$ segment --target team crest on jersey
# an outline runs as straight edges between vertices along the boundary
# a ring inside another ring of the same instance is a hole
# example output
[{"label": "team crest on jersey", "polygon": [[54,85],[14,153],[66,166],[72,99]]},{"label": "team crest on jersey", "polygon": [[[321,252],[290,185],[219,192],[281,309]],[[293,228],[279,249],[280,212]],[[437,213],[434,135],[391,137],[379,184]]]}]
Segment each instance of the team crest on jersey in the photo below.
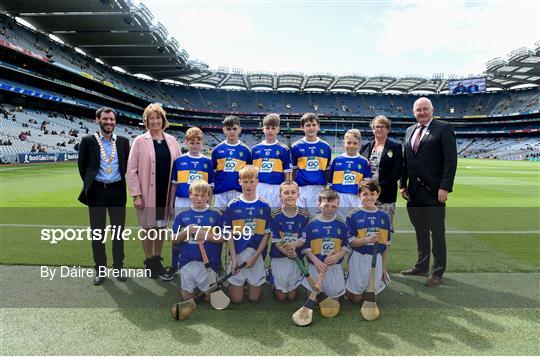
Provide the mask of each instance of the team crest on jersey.
[{"label": "team crest on jersey", "polygon": [[259,210],[259,214],[262,216],[264,211],[263,210],[261,207]]},{"label": "team crest on jersey", "polygon": [[394,151],[390,150],[387,152],[387,156],[390,158],[394,157],[393,156],[393,152]]},{"label": "team crest on jersey", "polygon": [[240,152],[239,155],[241,158],[243,156],[243,152]]},{"label": "team crest on jersey", "polygon": [[385,224],[385,220],[383,219],[381,219],[381,224],[384,225]]},{"label": "team crest on jersey", "polygon": [[358,164],[358,169],[361,170],[362,168],[362,164]]},{"label": "team crest on jersey", "polygon": [[320,150],[321,155],[322,153],[323,155],[325,151],[322,147]]},{"label": "team crest on jersey", "polygon": [[205,163],[206,164],[203,164],[204,169],[207,169],[208,167],[209,166]]},{"label": "team crest on jersey", "polygon": [[341,229],[339,228],[337,228],[337,234],[340,235],[341,235]]},{"label": "team crest on jersey", "polygon": [[215,221],[216,220],[212,217],[211,218],[210,216],[209,221],[212,225]]}]

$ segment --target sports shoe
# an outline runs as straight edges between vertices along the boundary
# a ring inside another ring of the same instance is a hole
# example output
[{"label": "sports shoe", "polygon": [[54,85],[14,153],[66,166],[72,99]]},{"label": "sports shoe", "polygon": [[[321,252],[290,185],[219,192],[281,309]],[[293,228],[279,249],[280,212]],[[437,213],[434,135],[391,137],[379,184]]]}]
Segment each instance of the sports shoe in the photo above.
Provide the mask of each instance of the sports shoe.
[{"label": "sports shoe", "polygon": [[180,273],[179,269],[177,267],[171,266],[168,269],[168,274],[174,277],[174,276],[178,276]]},{"label": "sports shoe", "polygon": [[170,281],[174,279],[174,275],[173,274],[169,274],[169,272],[162,264],[163,258],[160,256],[156,256],[151,259],[154,259],[155,263],[155,267],[158,275],[161,280],[166,281]]}]

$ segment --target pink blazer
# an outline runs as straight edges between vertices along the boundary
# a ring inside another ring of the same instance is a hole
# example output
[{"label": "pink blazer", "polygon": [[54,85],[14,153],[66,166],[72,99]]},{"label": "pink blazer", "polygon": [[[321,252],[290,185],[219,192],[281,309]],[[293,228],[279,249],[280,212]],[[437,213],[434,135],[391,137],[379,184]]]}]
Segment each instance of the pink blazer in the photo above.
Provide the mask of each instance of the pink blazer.
[{"label": "pink blazer", "polygon": [[[155,201],[156,190],[155,175],[156,177],[155,162],[155,153],[152,138],[149,131],[135,138],[132,145],[128,159],[126,177],[128,187],[131,197],[141,195],[144,203],[144,209],[136,209],[139,225],[144,228],[156,227],[156,199]],[[163,133],[166,142],[170,152],[171,156],[169,172],[172,172],[172,166],[175,160],[181,153],[176,137]],[[167,191],[167,201],[169,197],[169,192],[171,185],[169,184]],[[168,182],[170,183],[170,173]],[[167,207],[169,206],[169,202],[167,202]]]}]

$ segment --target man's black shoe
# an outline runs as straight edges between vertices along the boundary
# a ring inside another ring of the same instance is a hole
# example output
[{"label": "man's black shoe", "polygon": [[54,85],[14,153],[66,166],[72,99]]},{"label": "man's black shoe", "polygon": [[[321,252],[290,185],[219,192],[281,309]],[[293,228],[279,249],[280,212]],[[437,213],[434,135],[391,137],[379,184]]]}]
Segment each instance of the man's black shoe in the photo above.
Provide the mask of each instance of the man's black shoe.
[{"label": "man's black shoe", "polygon": [[115,269],[115,273],[118,272],[117,278],[116,276],[117,281],[122,282],[126,282],[127,280],[127,275],[126,277],[127,272],[123,272],[123,269]]},{"label": "man's black shoe", "polygon": [[401,275],[421,276],[427,276],[428,274],[428,272],[426,271],[422,271],[416,268],[411,268],[413,269],[409,269],[401,271]]},{"label": "man's black shoe", "polygon": [[97,272],[96,274],[92,279],[92,281],[93,285],[97,285],[95,286],[101,285],[103,284],[106,278],[101,276],[97,275]]}]

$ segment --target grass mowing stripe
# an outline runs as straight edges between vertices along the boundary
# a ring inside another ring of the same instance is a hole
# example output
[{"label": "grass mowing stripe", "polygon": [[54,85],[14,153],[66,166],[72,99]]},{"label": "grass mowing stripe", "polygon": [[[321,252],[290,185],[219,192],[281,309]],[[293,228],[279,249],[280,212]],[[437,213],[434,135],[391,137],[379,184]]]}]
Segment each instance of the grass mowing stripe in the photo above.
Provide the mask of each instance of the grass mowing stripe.
[{"label": "grass mowing stripe", "polygon": [[[291,315],[303,301],[304,295],[295,301],[280,303],[271,298],[269,290],[265,289],[263,298],[259,304],[232,305],[224,311],[215,311],[206,303],[201,304],[188,320],[180,322],[171,320],[167,307],[170,299],[179,295],[176,284],[143,279],[131,279],[125,284],[110,279],[100,288],[93,287],[88,279],[55,279],[50,284],[33,276],[40,270],[34,267],[0,267],[3,276],[1,318],[7,328],[1,330],[2,354],[153,354],[254,355],[253,351],[265,355],[287,354],[292,355],[438,354],[451,355],[478,354],[487,355],[538,355],[540,351],[537,342],[538,315],[540,303],[534,281],[538,281],[540,274],[499,273],[445,274],[444,284],[437,289],[424,287],[420,277],[407,278],[397,275],[392,275],[393,283],[379,297],[382,318],[374,322],[367,322],[360,317],[359,306],[343,302],[338,317],[331,319],[322,318],[316,311],[313,324],[308,328],[298,328],[291,323]],[[46,308],[22,307],[30,300],[45,303],[54,298],[60,303],[81,303],[80,307]],[[40,331],[28,338],[24,331]],[[15,289],[3,289],[15,285]]]}]

